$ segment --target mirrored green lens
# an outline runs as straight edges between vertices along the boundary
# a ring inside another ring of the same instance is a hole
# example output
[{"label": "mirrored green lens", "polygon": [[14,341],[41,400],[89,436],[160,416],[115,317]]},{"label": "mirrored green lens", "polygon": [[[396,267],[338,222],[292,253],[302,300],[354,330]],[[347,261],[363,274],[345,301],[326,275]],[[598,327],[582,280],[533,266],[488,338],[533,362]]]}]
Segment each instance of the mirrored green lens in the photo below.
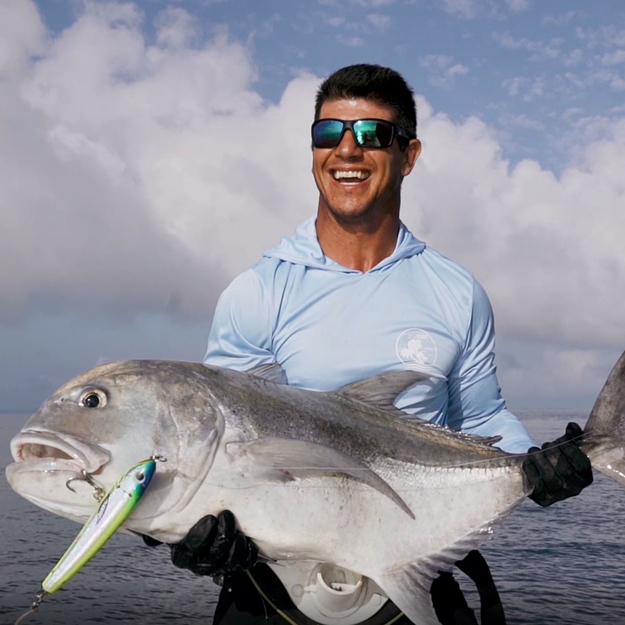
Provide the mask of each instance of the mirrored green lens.
[{"label": "mirrored green lens", "polygon": [[337,146],[339,144],[342,134],[344,125],[341,121],[335,120],[321,120],[313,126],[313,142],[316,147],[321,148],[328,148]]},{"label": "mirrored green lens", "polygon": [[353,125],[353,129],[354,135],[358,144],[363,147],[372,147],[377,148],[390,146],[393,136],[392,126],[379,121],[371,120],[358,120]]}]

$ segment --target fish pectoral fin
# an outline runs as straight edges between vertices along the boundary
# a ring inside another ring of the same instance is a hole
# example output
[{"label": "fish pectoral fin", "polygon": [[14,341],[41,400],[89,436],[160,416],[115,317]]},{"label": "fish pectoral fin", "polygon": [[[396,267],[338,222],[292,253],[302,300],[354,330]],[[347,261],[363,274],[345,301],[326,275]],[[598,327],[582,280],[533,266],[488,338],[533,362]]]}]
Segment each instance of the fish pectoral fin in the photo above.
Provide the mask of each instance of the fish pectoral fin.
[{"label": "fish pectoral fin", "polygon": [[252,460],[254,471],[266,479],[274,481],[287,482],[299,478],[305,478],[313,476],[335,476],[348,477],[375,489],[392,500],[407,514],[414,519],[414,514],[394,489],[373,470],[354,458],[327,446],[300,440],[265,438],[245,443],[228,443],[226,447],[227,453],[235,458]]},{"label": "fish pectoral fin", "polygon": [[450,571],[455,563],[461,560],[471,551],[478,548],[478,546],[492,535],[493,529],[501,523],[520,502],[517,502],[499,513],[496,517],[488,521],[472,532],[461,538],[439,553],[431,554],[423,558],[387,572],[373,578],[393,603],[412,621],[421,625],[441,625],[435,613],[431,593],[432,582],[439,576],[441,572]]}]

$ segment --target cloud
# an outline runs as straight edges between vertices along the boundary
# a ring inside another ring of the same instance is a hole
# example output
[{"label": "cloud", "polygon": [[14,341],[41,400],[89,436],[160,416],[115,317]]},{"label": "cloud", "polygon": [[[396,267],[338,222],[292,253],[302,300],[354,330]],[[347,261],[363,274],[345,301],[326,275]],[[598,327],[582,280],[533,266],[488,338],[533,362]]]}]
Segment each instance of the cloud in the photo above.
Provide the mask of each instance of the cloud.
[{"label": "cloud", "polygon": [[367,8],[377,8],[386,7],[394,4],[395,0],[351,0],[352,4],[356,6]]},{"label": "cloud", "polygon": [[529,8],[530,4],[529,0],[505,0],[505,3],[513,13],[520,13],[525,11]]},{"label": "cloud", "polygon": [[543,345],[571,349],[609,348],[621,344],[625,333],[622,293],[625,288],[625,258],[621,252],[625,218],[622,206],[625,195],[621,173],[625,165],[625,119],[613,120],[600,140],[586,143],[584,151],[558,175],[531,160],[526,160],[513,167],[504,159],[495,133],[476,117],[457,124],[422,102],[420,123],[423,153],[416,171],[405,183],[405,205],[412,207],[406,218],[412,228],[436,248],[462,261],[484,283],[494,302],[499,331],[518,340],[532,340]]},{"label": "cloud", "polygon": [[359,47],[363,46],[365,42],[362,37],[358,36],[340,35],[336,35],[336,41],[341,44],[350,47]]},{"label": "cloud", "polygon": [[267,105],[251,88],[257,74],[247,48],[220,36],[198,45],[194,18],[180,9],[158,15],[153,45],[144,36],[143,14],[133,5],[90,5],[70,27],[49,41],[33,3],[18,1],[2,6],[14,12],[20,32],[11,34],[11,23],[1,22],[10,45],[3,57],[4,84],[0,97],[3,144],[0,153],[3,225],[0,234],[0,282],[3,291],[0,318],[18,317],[26,310],[97,310],[119,315],[170,311],[209,318],[217,294],[232,276],[256,260],[263,249],[276,243],[276,232],[285,232],[313,210],[314,188],[309,174],[309,127],[317,78],[303,76],[292,81],[278,105]]},{"label": "cloud", "polygon": [[[220,289],[316,209],[316,192],[310,172],[309,129],[318,77],[304,74],[293,78],[276,104],[262,100],[255,88],[257,69],[248,47],[221,35],[203,39],[193,17],[180,8],[160,14],[152,25],[134,5],[91,4],[66,30],[54,36],[47,33],[33,4],[24,0],[4,0],[0,22],[2,89],[0,93],[0,179],[3,226],[0,230],[0,320],[16,322],[32,313],[69,312],[87,317],[100,312],[127,319],[143,313],[170,313],[208,319]],[[579,379],[600,360],[597,352],[621,344],[625,331],[622,294],[625,290],[625,258],[622,253],[625,152],[625,119],[617,109],[612,117],[575,119],[579,149],[558,174],[529,159],[512,166],[504,157],[496,131],[478,119],[453,120],[420,100],[420,134],[425,149],[415,171],[404,183],[403,218],[419,238],[470,268],[485,286],[494,304],[500,338],[538,346],[537,371],[548,379],[549,368],[559,365]],[[448,55],[428,55],[419,61],[430,73],[457,76],[469,71]],[[503,84],[511,95],[528,99],[540,95],[546,80],[515,77]],[[511,377],[513,387],[539,378],[526,367]],[[519,115],[509,120],[518,126],[536,125],[530,116]]]},{"label": "cloud", "polygon": [[367,19],[373,26],[382,31],[387,30],[390,25],[391,21],[390,16],[386,15],[372,13],[367,15]]},{"label": "cloud", "polygon": [[609,66],[619,64],[625,62],[625,49],[620,49],[610,53],[606,53],[601,59],[602,64]]},{"label": "cloud", "polygon": [[507,127],[511,126],[523,129],[541,131],[545,129],[545,125],[543,123],[531,118],[524,114],[517,115],[507,115],[500,117],[500,123],[503,127]]},{"label": "cloud", "polygon": [[493,35],[494,40],[499,43],[502,48],[513,50],[524,50],[533,53],[529,59],[535,61],[543,59],[556,59],[561,56],[562,52],[561,47],[564,42],[562,38],[554,38],[547,42],[540,40],[532,40],[524,37],[520,38],[516,38],[507,33],[502,33],[494,32]]},{"label": "cloud", "polygon": [[480,8],[479,3],[475,0],[442,0],[442,9],[449,14],[466,19],[472,19],[477,17]]},{"label": "cloud", "polygon": [[545,91],[545,78],[542,76],[538,76],[531,80],[524,77],[515,77],[503,80],[502,82],[502,87],[507,90],[509,96],[516,97],[523,93],[522,97],[524,101],[531,101],[542,96]]},{"label": "cloud", "polygon": [[584,12],[577,10],[572,10],[562,14],[555,16],[544,16],[541,21],[545,25],[552,25],[561,26],[567,24],[576,19],[584,17]]},{"label": "cloud", "polygon": [[419,58],[419,62],[420,66],[426,69],[430,74],[429,79],[432,84],[444,87],[450,87],[453,83],[455,77],[467,74],[469,70],[467,67],[461,64],[453,64],[453,57],[441,54],[431,54]]}]

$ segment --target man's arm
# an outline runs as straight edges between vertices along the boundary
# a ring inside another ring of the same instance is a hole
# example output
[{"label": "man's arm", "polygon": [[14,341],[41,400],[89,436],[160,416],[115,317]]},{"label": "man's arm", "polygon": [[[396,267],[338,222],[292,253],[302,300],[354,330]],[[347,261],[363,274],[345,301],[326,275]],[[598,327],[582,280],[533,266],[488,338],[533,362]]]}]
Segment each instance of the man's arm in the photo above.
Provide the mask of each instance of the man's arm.
[{"label": "man's arm", "polygon": [[494,362],[495,333],[492,309],[486,293],[479,283],[474,282],[472,308],[463,349],[449,375],[449,391],[448,424],[451,428],[482,436],[502,436],[502,441],[496,445],[506,451],[514,453],[524,453],[533,443],[526,429],[514,415],[509,412],[501,395]]},{"label": "man's arm", "polygon": [[579,448],[578,444],[581,434],[581,427],[570,423],[564,436],[539,448],[534,446],[526,430],[514,415],[509,412],[501,395],[494,364],[494,349],[495,341],[493,316],[490,303],[482,287],[475,281],[472,313],[464,349],[449,377],[449,404],[448,423],[450,427],[483,436],[503,436],[502,440],[497,444],[501,449],[514,453],[529,453],[524,469],[528,482],[534,489],[530,496],[540,506],[547,506],[575,495],[592,482],[592,472],[589,459]]},{"label": "man's arm", "polygon": [[273,314],[273,306],[269,296],[261,284],[254,270],[250,269],[237,277],[220,296],[215,312],[208,340],[208,347],[203,364],[215,365],[243,371],[262,365],[275,362],[275,358],[272,352]]}]

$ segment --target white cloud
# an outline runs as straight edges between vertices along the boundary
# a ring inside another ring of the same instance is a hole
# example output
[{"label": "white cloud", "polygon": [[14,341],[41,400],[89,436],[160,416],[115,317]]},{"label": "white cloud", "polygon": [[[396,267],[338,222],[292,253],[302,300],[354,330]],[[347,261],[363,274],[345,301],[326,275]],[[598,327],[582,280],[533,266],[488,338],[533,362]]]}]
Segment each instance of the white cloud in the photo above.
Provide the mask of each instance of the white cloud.
[{"label": "white cloud", "polygon": [[530,4],[529,0],[505,0],[506,5],[510,8],[510,10],[516,13],[520,13],[525,11],[529,8]]},{"label": "white cloud", "polygon": [[[50,41],[32,4],[23,0],[10,4],[20,33],[10,33],[3,40],[3,87],[0,93],[0,179],[3,226],[0,230],[0,316],[17,318],[31,310],[107,311],[129,317],[139,313],[174,310],[208,319],[217,293],[232,276],[246,268],[316,208],[316,194],[310,171],[309,127],[318,78],[304,74],[291,81],[276,105],[266,103],[254,89],[256,69],[248,48],[222,37],[199,41],[194,21],[182,12],[163,14],[157,21],[156,44],[146,42],[142,14],[130,5],[93,5],[73,24]],[[422,158],[404,186],[403,217],[415,234],[471,269],[485,285],[494,303],[499,333],[511,340],[532,341],[545,348],[543,372],[558,363],[579,377],[593,365],[595,348],[611,348],[625,337],[625,258],[622,252],[625,152],[625,121],[622,117],[575,119],[580,150],[559,175],[528,159],[513,167],[504,159],[496,132],[474,117],[457,123],[420,100],[420,133],[424,146]],[[513,97],[532,98],[545,91],[545,78],[514,77],[503,83]],[[432,73],[460,75],[469,70],[447,55],[429,55],[419,61]],[[515,125],[535,125],[529,114],[509,118]],[[526,371],[520,385],[537,376]]]},{"label": "white cloud", "polygon": [[336,41],[341,44],[350,47],[358,47],[363,46],[365,42],[362,37],[358,36],[338,35],[337,34]]},{"label": "white cloud", "polygon": [[493,32],[493,39],[498,42],[502,48],[513,50],[524,50],[533,53],[529,60],[556,59],[561,56],[562,52],[561,47],[564,42],[562,38],[553,38],[548,42],[540,40],[532,40],[524,37],[520,38],[516,38],[507,33],[503,33]]},{"label": "white cloud", "polygon": [[567,24],[576,19],[584,17],[584,12],[577,10],[572,10],[562,14],[555,16],[544,16],[542,19],[542,23],[546,25],[555,25],[559,26]]},{"label": "white cloud", "polygon": [[452,85],[455,77],[467,74],[469,70],[467,67],[461,64],[452,64],[453,57],[441,54],[431,54],[419,58],[419,62],[420,66],[428,70],[430,74],[429,79],[432,84],[439,86],[448,87]]},{"label": "white cloud", "polygon": [[618,49],[616,51],[604,54],[601,60],[602,64],[610,66],[618,64],[625,62],[625,49]]},{"label": "white cloud", "polygon": [[[49,306],[109,310],[123,314],[179,308],[183,312],[209,317],[217,291],[239,270],[250,264],[283,232],[312,211],[314,186],[309,175],[309,127],[317,78],[303,77],[292,81],[278,106],[266,105],[251,87],[256,74],[247,49],[222,37],[189,47],[194,21],[182,11],[168,12],[157,18],[156,46],[147,45],[142,33],[142,14],[131,5],[91,5],[77,21],[48,44],[38,14],[31,3],[20,1],[15,9],[23,36],[9,38],[12,79],[4,81],[0,99],[0,131],[4,138],[0,153],[3,226],[0,232],[0,282],[3,294],[0,316],[18,315],[35,297]],[[30,59],[32,50],[45,50],[40,59]]]},{"label": "white cloud", "polygon": [[625,331],[625,318],[622,294],[625,288],[625,257],[622,253],[622,233],[625,229],[623,171],[625,167],[625,120],[612,121],[604,139],[586,143],[575,164],[568,165],[559,176],[528,159],[513,167],[502,157],[501,147],[493,131],[481,121],[471,118],[462,123],[454,123],[442,114],[435,115],[427,104],[422,102],[420,124],[423,153],[415,174],[405,182],[405,205],[410,207],[404,217],[415,232],[444,253],[460,260],[484,283],[494,303],[499,331],[520,340],[524,338],[546,345],[580,349],[621,345]]},{"label": "white cloud", "polygon": [[568,67],[573,66],[580,64],[584,57],[584,51],[580,48],[576,48],[568,53],[562,53],[562,61],[564,65]]},{"label": "white cloud", "polygon": [[372,13],[367,15],[367,20],[374,26],[380,30],[386,30],[390,26],[391,20],[390,16],[386,15]]},{"label": "white cloud", "polygon": [[508,91],[508,95],[512,97],[516,97],[520,92],[523,87],[529,82],[527,78],[521,77],[514,77],[502,81],[502,86]]},{"label": "white cloud", "polygon": [[23,71],[30,57],[44,52],[47,45],[45,27],[34,4],[17,0],[4,0],[0,5],[0,80],[20,71]]},{"label": "white cloud", "polygon": [[345,18],[338,16],[327,16],[326,21],[327,24],[333,27],[340,27],[344,25],[345,23]]},{"label": "white cloud", "polygon": [[531,80],[524,77],[515,77],[506,79],[501,83],[503,88],[507,90],[509,96],[516,97],[523,93],[523,101],[531,101],[543,95],[545,90],[546,82],[544,76],[538,76]]},{"label": "white cloud", "polygon": [[368,8],[368,7],[373,8],[378,8],[385,7],[389,6],[393,4],[395,0],[351,0],[353,5]]},{"label": "white cloud", "polygon": [[545,125],[543,123],[531,118],[524,114],[520,114],[518,115],[505,115],[500,117],[500,124],[505,127],[511,126],[523,129],[541,131],[545,129]]},{"label": "white cloud", "polygon": [[466,19],[472,19],[478,16],[480,6],[477,0],[442,0],[442,6],[444,11],[450,14]]}]

